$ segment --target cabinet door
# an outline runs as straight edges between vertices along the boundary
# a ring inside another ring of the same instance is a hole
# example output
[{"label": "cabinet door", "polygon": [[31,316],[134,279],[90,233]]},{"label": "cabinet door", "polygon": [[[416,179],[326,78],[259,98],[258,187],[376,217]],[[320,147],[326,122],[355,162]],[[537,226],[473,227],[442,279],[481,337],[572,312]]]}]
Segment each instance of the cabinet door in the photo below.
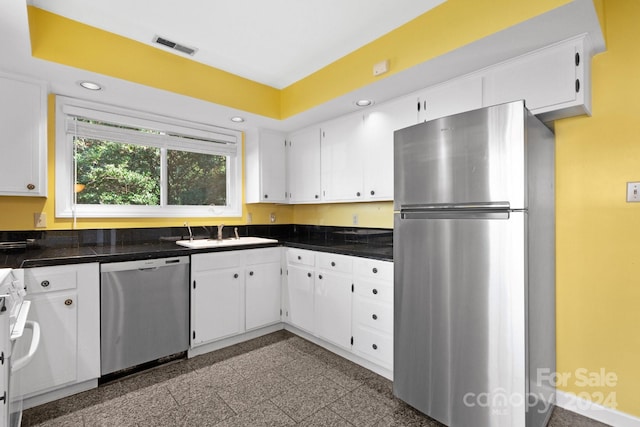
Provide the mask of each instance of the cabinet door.
[{"label": "cabinet door", "polygon": [[292,265],[288,265],[287,289],[289,304],[289,320],[291,324],[307,331],[313,333],[314,329],[314,273],[312,269]]},{"label": "cabinet door", "polygon": [[[44,293],[26,297],[32,301],[28,318],[39,323],[41,332],[39,347],[28,367],[17,372],[21,386],[19,394],[26,395],[41,392],[51,388],[76,381],[77,351],[78,307],[77,294],[75,290],[68,291]],[[27,347],[29,340],[22,339],[16,343],[16,356],[23,355],[29,351]]]},{"label": "cabinet door", "polygon": [[587,88],[583,81],[579,86],[576,85],[577,73],[587,59],[584,55],[580,55],[574,43],[565,44],[549,47],[511,60],[491,68],[485,78],[485,105],[492,105],[524,99],[527,108],[536,114],[560,108],[565,103],[574,103],[579,95]]},{"label": "cabinet door", "polygon": [[246,132],[245,143],[245,157],[246,203],[283,203],[287,202],[286,191],[286,169],[285,134],[273,131],[262,130],[258,132]]},{"label": "cabinet door", "polygon": [[320,130],[317,128],[312,128],[290,135],[287,156],[289,199],[290,203],[309,203],[320,202]]},{"label": "cabinet door", "polygon": [[351,317],[352,283],[351,276],[322,271],[317,274],[315,284],[315,299],[314,303],[315,325],[315,331],[318,336],[341,347],[350,349],[351,345]]},{"label": "cabinet door", "polygon": [[46,153],[46,91],[43,85],[8,76],[0,75],[0,128],[2,132],[0,139],[0,150],[2,154],[0,158],[0,195],[41,196],[47,196],[46,181],[47,170]]},{"label": "cabinet door", "polygon": [[281,305],[280,263],[266,263],[264,264],[248,265],[245,272],[246,306],[246,328],[247,330],[279,322]]},{"label": "cabinet door", "polygon": [[191,295],[191,306],[192,324],[191,345],[193,346],[244,332],[244,273],[240,267],[192,272]]},{"label": "cabinet door", "polygon": [[364,160],[364,199],[369,200],[393,200],[394,184],[393,180],[394,142],[394,131],[417,124],[417,96],[409,96],[380,105],[365,114],[363,136],[360,146],[360,153]]},{"label": "cabinet door", "polygon": [[322,125],[321,153],[321,179],[324,201],[359,201],[363,199],[363,170],[364,160],[360,142],[363,136],[362,115],[354,114],[327,122]]},{"label": "cabinet door", "polygon": [[482,77],[478,76],[471,76],[469,77],[461,78],[435,86],[427,90],[420,95],[419,114],[420,121],[427,121],[480,108],[483,106],[483,94]]}]

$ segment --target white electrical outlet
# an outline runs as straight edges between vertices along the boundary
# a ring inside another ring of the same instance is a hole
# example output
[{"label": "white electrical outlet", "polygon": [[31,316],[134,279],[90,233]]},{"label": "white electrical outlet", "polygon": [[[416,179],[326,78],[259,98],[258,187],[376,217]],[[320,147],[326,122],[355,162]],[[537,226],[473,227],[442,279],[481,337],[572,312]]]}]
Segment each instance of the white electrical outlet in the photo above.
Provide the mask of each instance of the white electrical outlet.
[{"label": "white electrical outlet", "polygon": [[353,214],[352,217],[352,225],[358,225],[358,214]]},{"label": "white electrical outlet", "polygon": [[34,227],[37,228],[45,228],[46,226],[46,213],[41,212],[38,212],[34,213]]},{"label": "white electrical outlet", "polygon": [[276,214],[274,213],[270,213],[270,221],[271,223],[275,223],[276,221]]},{"label": "white electrical outlet", "polygon": [[253,219],[252,213],[250,212],[248,212],[247,215],[247,224],[251,224]]},{"label": "white electrical outlet", "polygon": [[627,197],[626,201],[629,202],[640,202],[640,182],[628,182],[627,185]]},{"label": "white electrical outlet", "polygon": [[373,65],[373,76],[377,76],[385,73],[389,71],[389,60],[384,60],[380,62]]}]

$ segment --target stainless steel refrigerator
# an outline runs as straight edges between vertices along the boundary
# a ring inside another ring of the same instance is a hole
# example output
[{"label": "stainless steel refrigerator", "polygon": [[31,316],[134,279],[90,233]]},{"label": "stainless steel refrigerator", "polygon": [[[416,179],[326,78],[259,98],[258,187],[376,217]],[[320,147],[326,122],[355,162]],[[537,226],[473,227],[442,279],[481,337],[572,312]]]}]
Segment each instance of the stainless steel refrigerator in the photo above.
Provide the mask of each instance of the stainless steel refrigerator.
[{"label": "stainless steel refrigerator", "polygon": [[394,394],[403,401],[442,423],[454,427],[529,427],[546,425],[556,395],[551,380],[555,371],[555,293],[554,134],[518,101],[480,109],[415,125],[395,132],[394,259]]}]

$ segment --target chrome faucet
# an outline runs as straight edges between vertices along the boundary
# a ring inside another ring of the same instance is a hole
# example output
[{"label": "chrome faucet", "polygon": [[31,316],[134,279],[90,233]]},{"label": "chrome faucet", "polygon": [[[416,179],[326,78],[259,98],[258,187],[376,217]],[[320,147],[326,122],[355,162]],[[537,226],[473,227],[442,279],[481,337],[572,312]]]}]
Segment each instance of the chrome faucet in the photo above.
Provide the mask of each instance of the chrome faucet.
[{"label": "chrome faucet", "polygon": [[189,234],[189,240],[192,241],[193,241],[193,236],[192,231],[190,227],[186,221],[184,224],[184,226],[188,228]]},{"label": "chrome faucet", "polygon": [[225,224],[221,224],[217,226],[218,231],[217,232],[217,240],[222,240],[222,232],[224,225]]}]

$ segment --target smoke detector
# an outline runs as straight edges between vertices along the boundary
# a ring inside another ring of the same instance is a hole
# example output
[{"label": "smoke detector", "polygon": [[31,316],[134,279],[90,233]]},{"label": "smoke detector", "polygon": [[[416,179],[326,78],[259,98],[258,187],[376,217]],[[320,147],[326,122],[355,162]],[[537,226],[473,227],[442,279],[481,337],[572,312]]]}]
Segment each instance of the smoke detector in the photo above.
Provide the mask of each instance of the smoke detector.
[{"label": "smoke detector", "polygon": [[192,56],[196,53],[198,49],[186,46],[172,41],[157,35],[153,37],[153,42],[159,44],[163,45],[179,52],[188,54],[188,55]]}]

